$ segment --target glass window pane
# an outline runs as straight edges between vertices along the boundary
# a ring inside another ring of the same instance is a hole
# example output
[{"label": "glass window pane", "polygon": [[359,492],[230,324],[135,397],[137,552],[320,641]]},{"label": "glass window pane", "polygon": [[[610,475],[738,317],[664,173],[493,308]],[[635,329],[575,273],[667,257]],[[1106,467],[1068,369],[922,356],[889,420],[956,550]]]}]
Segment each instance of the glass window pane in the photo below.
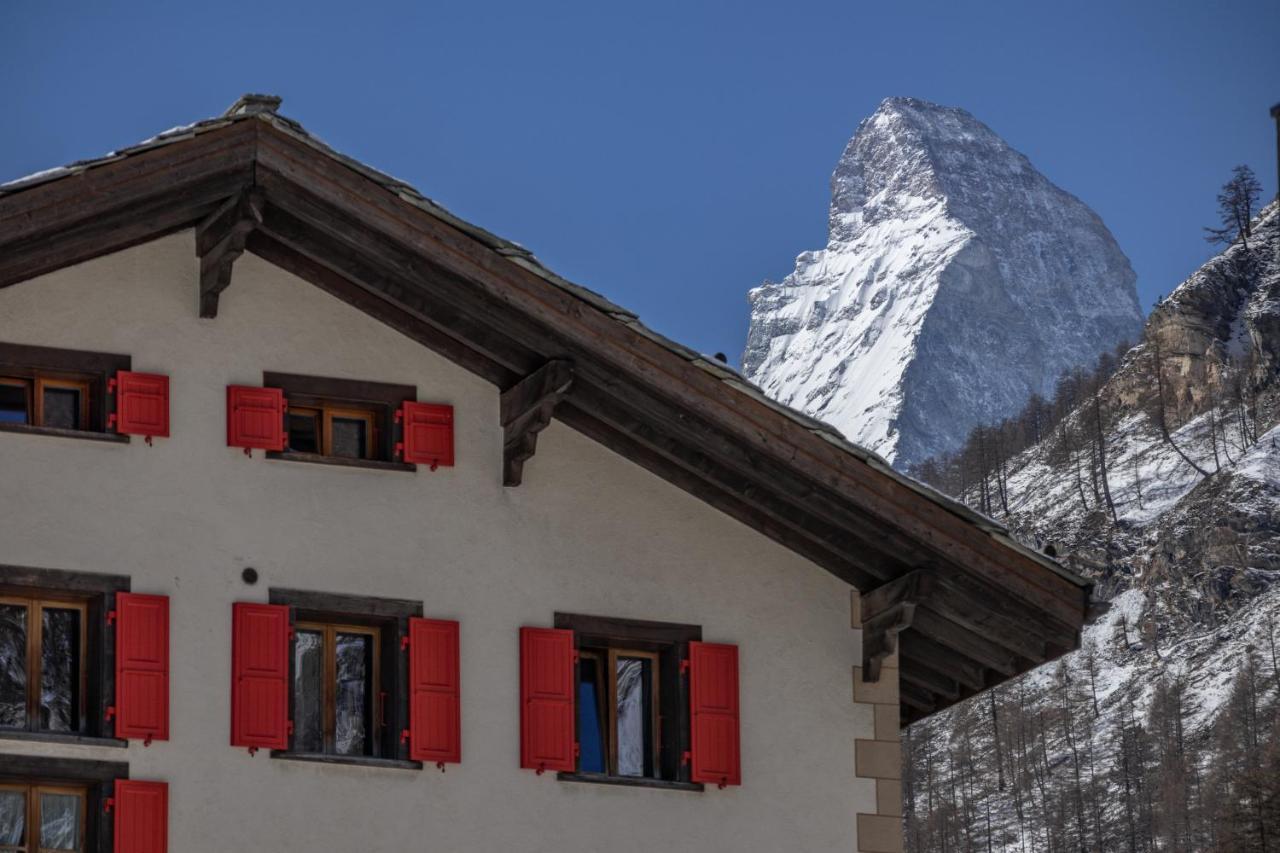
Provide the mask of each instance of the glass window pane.
[{"label": "glass window pane", "polygon": [[0,727],[23,728],[27,723],[26,703],[27,687],[26,626],[28,609],[25,605],[0,604]]},{"label": "glass window pane", "polygon": [[80,628],[80,612],[76,610],[43,608],[42,615],[41,680],[40,715],[42,728],[53,731],[77,731],[79,726],[80,685],[79,670]]},{"label": "glass window pane", "polygon": [[0,422],[11,423],[28,423],[27,398],[26,385],[0,383]]},{"label": "glass window pane", "polygon": [[6,790],[0,790],[0,844],[7,845],[22,845],[25,840],[26,796],[22,791]]},{"label": "glass window pane", "polygon": [[294,749],[300,752],[322,752],[324,748],[323,713],[324,653],[323,634],[312,631],[298,631],[296,635],[294,667],[294,716],[295,720]]},{"label": "glass window pane", "polygon": [[649,660],[619,657],[616,661],[617,699],[617,774],[624,776],[647,776],[647,760],[650,750],[648,710],[649,706]]},{"label": "glass window pane", "polygon": [[288,417],[288,446],[290,450],[308,453],[320,453],[317,424],[317,417],[313,414],[302,413],[300,414],[290,413]]},{"label": "glass window pane", "polygon": [[336,637],[336,677],[335,752],[345,755],[361,755],[370,753],[372,721],[372,638],[368,635],[338,633]]},{"label": "glass window pane", "polygon": [[43,394],[43,426],[70,429],[80,429],[81,394],[79,390],[67,388],[45,388]]},{"label": "glass window pane", "polygon": [[80,814],[81,798],[73,794],[64,794],[42,793],[40,799],[40,847],[45,850],[68,851],[81,851],[80,838]]},{"label": "glass window pane", "polygon": [[606,726],[602,724],[601,718],[599,661],[583,656],[580,663],[580,677],[577,708],[580,755],[579,767],[582,772],[606,773],[604,752],[603,733]]},{"label": "glass window pane", "polygon": [[367,437],[367,422],[363,419],[333,417],[331,428],[331,445],[329,454],[333,456],[353,458],[364,458],[365,452]]}]

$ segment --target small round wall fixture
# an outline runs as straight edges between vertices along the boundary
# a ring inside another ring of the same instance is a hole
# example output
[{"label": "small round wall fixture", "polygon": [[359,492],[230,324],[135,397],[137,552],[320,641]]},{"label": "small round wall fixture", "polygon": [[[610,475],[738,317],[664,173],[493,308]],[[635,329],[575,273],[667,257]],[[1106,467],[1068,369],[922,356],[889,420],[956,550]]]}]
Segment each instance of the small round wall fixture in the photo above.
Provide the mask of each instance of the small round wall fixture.
[{"label": "small round wall fixture", "polygon": [[242,578],[245,583],[249,585],[257,584],[256,583],[259,577],[258,571],[252,567],[245,567],[242,572]]}]

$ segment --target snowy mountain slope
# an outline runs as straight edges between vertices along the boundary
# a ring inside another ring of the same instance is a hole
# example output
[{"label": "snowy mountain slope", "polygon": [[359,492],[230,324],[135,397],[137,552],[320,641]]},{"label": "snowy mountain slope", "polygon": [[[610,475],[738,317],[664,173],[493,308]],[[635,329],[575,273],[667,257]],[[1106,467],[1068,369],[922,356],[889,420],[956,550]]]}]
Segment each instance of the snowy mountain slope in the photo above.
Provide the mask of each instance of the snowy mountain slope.
[{"label": "snowy mountain slope", "polygon": [[908,98],[890,98],[859,126],[833,173],[828,247],[799,255],[794,272],[780,283],[767,283],[750,291],[752,317],[744,359],[745,374],[777,399],[833,424],[849,437],[903,467],[957,446],[972,426],[1015,410],[1033,391],[1048,392],[1057,375],[1140,331],[1141,319],[1130,265],[1099,218],[1076,198],[1053,185],[1023,156],[965,111]]},{"label": "snowy mountain slope", "polygon": [[[1054,548],[1065,564],[1096,581],[1096,595],[1110,602],[1110,611],[1084,631],[1081,651],[915,726],[907,749],[910,768],[909,837],[915,851],[946,847],[1001,850],[1254,850],[1269,827],[1280,827],[1280,790],[1261,808],[1260,794],[1235,787],[1255,773],[1280,785],[1280,437],[1280,204],[1272,204],[1259,215],[1249,250],[1237,244],[1205,264],[1155,309],[1137,345],[1098,391],[1099,410],[1087,398],[1039,443],[1007,462],[1008,511],[996,513],[1026,542]],[[957,771],[933,767],[961,749],[975,755],[969,791],[956,799]],[[1103,447],[1090,443],[1101,411]],[[1104,476],[1115,508],[1114,521],[1100,486]],[[1162,403],[1170,439],[1157,426]]]}]

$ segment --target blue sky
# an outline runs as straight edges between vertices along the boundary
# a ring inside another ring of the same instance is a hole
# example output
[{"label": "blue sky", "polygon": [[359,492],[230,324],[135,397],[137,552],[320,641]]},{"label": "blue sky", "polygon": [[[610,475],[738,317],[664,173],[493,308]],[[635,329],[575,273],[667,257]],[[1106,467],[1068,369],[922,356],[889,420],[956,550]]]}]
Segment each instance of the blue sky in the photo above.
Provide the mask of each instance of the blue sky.
[{"label": "blue sky", "polygon": [[0,116],[0,181],[123,146],[171,126],[219,113],[245,90],[283,95],[283,110],[336,147],[412,183],[459,214],[531,248],[551,267],[631,308],[658,330],[708,352],[722,350],[737,362],[746,334],[748,288],[789,273],[796,253],[824,245],[830,171],[857,123],[886,96],[909,95],[967,108],[1027,155],[1046,175],[1099,212],[1135,265],[1144,310],[1212,253],[1200,231],[1214,216],[1214,195],[1234,164],[1249,163],[1270,197],[1277,190],[1275,130],[1267,109],[1280,99],[1280,2],[1015,2],[561,3],[311,2],[123,3],[10,0],[0,6]]}]

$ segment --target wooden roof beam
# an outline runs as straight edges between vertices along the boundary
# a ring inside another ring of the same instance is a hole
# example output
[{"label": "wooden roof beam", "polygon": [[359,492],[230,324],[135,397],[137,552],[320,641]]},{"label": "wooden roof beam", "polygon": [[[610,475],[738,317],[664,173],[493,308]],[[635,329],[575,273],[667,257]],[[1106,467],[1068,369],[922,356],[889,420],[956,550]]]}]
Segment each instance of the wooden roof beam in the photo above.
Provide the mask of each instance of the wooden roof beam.
[{"label": "wooden roof beam", "polygon": [[230,285],[233,264],[245,250],[247,239],[252,232],[261,226],[264,206],[263,194],[261,188],[251,187],[229,199],[217,210],[204,219],[196,228],[196,252],[201,261],[200,278],[199,316],[203,318],[216,318],[220,294]]},{"label": "wooden roof beam", "polygon": [[572,362],[561,359],[554,359],[500,394],[500,417],[504,432],[504,485],[510,487],[519,486],[522,481],[524,463],[536,453],[537,434],[549,425],[556,407],[566,396],[574,381],[574,370]]},{"label": "wooden roof beam", "polygon": [[864,680],[879,681],[883,661],[896,651],[898,634],[911,626],[918,604],[931,594],[933,587],[932,576],[928,570],[917,569],[863,594],[860,598],[860,611],[862,634],[862,663]]}]

